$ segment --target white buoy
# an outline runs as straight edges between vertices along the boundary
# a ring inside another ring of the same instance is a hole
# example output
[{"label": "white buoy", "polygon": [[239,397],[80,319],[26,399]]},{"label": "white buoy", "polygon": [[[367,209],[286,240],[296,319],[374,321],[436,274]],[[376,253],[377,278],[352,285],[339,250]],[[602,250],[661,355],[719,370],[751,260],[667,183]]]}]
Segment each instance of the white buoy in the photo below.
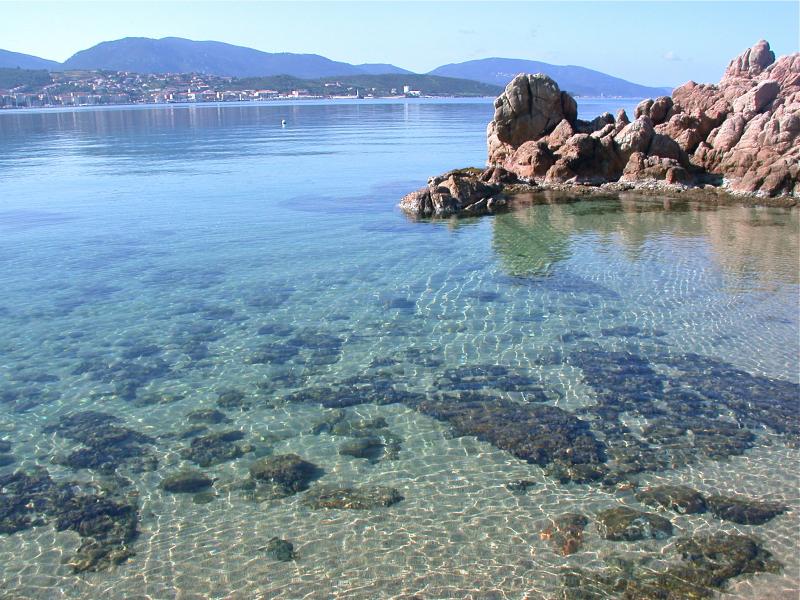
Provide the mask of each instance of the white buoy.
[{"label": "white buoy", "polygon": [[281,120],[281,126],[284,127],[285,127],[287,122],[285,121],[287,120]]}]

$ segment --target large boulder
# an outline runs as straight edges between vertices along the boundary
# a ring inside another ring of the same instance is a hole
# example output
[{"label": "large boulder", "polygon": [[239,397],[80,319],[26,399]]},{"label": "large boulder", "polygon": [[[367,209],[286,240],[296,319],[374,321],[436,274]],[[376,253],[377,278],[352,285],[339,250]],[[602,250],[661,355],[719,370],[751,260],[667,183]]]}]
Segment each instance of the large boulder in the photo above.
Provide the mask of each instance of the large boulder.
[{"label": "large boulder", "polygon": [[409,215],[417,217],[447,217],[455,215],[477,215],[495,212],[505,207],[506,201],[502,194],[500,185],[484,181],[484,173],[478,169],[463,169],[451,171],[439,176],[430,178],[426,187],[406,195],[400,202],[400,208]]},{"label": "large boulder", "polygon": [[632,123],[624,111],[603,114],[588,122],[577,118],[577,102],[546,74],[518,74],[494,102],[494,117],[487,127],[488,162],[486,171],[468,170],[452,171],[430,180],[427,187],[407,195],[399,204],[403,210],[416,217],[489,214],[506,207],[505,186],[534,185],[599,185],[609,182],[625,182],[625,186],[650,187],[655,183],[677,186],[720,184],[730,190],[756,196],[800,196],[800,52],[776,59],[767,42],[761,40],[732,61],[719,84],[699,84],[691,81],[675,89],[671,95],[646,100],[637,105]]}]

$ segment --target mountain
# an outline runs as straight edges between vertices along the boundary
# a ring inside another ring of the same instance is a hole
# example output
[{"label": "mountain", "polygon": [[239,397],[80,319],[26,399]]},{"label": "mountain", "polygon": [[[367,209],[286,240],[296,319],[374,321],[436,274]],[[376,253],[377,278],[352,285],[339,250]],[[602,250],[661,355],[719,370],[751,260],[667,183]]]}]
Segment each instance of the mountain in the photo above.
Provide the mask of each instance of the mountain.
[{"label": "mountain", "polygon": [[181,38],[170,37],[161,39],[141,38],[125,38],[114,41],[104,42],[75,54],[64,63],[63,69],[98,69],[147,73],[187,73],[194,72],[224,76],[248,77],[287,74],[301,78],[315,78],[334,75],[362,74],[362,70],[351,64],[334,61],[314,54],[271,53],[214,41],[194,41]]},{"label": "mountain", "polygon": [[413,72],[390,64],[380,63],[363,63],[365,64],[354,65],[364,73],[371,75],[396,74],[413,74]]},{"label": "mountain", "polygon": [[61,67],[60,63],[30,55],[4,50],[0,50],[0,68],[41,69],[55,70]]},{"label": "mountain", "polygon": [[560,66],[536,61],[502,58],[488,58],[440,66],[428,74],[468,79],[490,84],[504,86],[519,73],[543,73],[553,78],[561,89],[578,96],[652,97],[671,94],[672,88],[650,87],[636,84],[601,72],[578,66]]}]

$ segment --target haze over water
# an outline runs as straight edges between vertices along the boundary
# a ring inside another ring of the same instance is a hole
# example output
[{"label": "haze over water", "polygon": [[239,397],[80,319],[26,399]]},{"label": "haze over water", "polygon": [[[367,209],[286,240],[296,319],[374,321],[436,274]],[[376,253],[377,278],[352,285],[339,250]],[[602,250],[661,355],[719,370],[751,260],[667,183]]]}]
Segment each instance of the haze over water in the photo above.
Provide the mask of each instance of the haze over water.
[{"label": "haze over water", "polygon": [[[421,413],[414,402],[345,405],[345,417],[384,418],[383,444],[397,450],[371,460],[338,454],[347,436],[311,430],[334,411],[292,393],[323,389],[323,398],[354,382],[388,381],[398,390],[430,397],[458,388],[458,380],[478,377],[482,394],[515,402],[556,406],[589,421],[601,440],[605,423],[590,410],[604,383],[591,364],[612,370],[623,355],[675,390],[691,377],[705,391],[735,379],[742,395],[767,385],[798,384],[800,333],[797,305],[800,224],[797,209],[708,206],[629,197],[563,204],[522,206],[492,218],[412,223],[395,208],[401,196],[442,171],[485,162],[485,128],[493,110],[489,100],[438,100],[286,103],[0,113],[0,439],[10,441],[13,462],[0,468],[0,475],[41,464],[57,479],[108,482],[109,474],[55,464],[79,445],[45,428],[74,413],[91,409],[119,416],[127,427],[152,437],[156,470],[119,468],[138,504],[140,532],[131,558],[111,570],[73,574],[65,563],[81,543],[77,534],[47,524],[0,536],[0,594],[12,598],[330,598],[549,598],[560,593],[562,565],[601,569],[619,558],[668,563],[674,538],[699,532],[741,532],[755,535],[784,567],[782,572],[735,578],[724,597],[779,598],[796,596],[799,582],[797,448],[763,423],[723,407],[717,421],[739,424],[755,438],[743,454],[712,458],[698,451],[689,464],[637,474],[639,486],[681,482],[706,493],[738,494],[783,502],[790,510],[763,525],[737,525],[711,516],[670,514],[676,537],[627,543],[604,540],[590,523],[580,552],[563,558],[539,535],[551,516],[568,510],[588,515],[619,505],[643,509],[630,492],[591,484],[566,483],[484,441],[453,434],[448,424]],[[300,494],[258,502],[237,487],[257,456],[292,452],[325,471],[313,485],[332,484],[393,486],[405,499],[392,506],[363,511],[311,509]],[[200,470],[215,478],[213,501],[203,503],[158,489],[164,476],[192,464],[180,452],[189,445],[187,412],[218,407],[221,393],[242,392],[238,406],[224,406],[227,422],[209,425],[210,431],[242,430],[253,452]],[[263,547],[275,535],[293,542],[298,559],[283,563],[266,558]],[[630,116],[637,101],[579,101],[583,119],[624,106]],[[650,419],[628,414],[623,423],[634,432],[645,432]],[[512,493],[505,484],[522,479],[532,481],[526,493]],[[507,369],[496,381],[485,375],[498,365]]]}]

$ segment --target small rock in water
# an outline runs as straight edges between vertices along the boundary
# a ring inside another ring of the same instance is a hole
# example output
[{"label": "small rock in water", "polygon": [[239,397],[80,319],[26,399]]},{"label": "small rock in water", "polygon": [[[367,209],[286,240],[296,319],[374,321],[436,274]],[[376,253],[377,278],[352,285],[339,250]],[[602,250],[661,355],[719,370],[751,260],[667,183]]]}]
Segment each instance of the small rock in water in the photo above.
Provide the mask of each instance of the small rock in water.
[{"label": "small rock in water", "polygon": [[207,491],[205,492],[200,492],[193,495],[192,500],[194,504],[208,504],[216,499],[216,494],[212,491]]},{"label": "small rock in water", "polygon": [[287,562],[295,560],[297,556],[292,543],[274,536],[268,543],[265,549],[267,556],[278,561]]},{"label": "small rock in water", "polygon": [[278,485],[289,493],[295,493],[307,489],[310,482],[321,475],[321,470],[313,464],[302,459],[297,454],[282,454],[262,458],[252,463],[249,468],[251,478],[259,481]]},{"label": "small rock in water", "polygon": [[332,509],[347,509],[366,510],[381,507],[387,507],[402,501],[403,497],[396,488],[381,486],[347,487],[318,486],[306,494],[303,502],[315,509],[327,508]]},{"label": "small rock in water", "polygon": [[508,490],[517,495],[524,495],[528,490],[536,485],[536,481],[525,479],[521,479],[506,483],[505,486]]},{"label": "small rock in water", "polygon": [[191,412],[186,415],[187,419],[193,422],[200,423],[217,424],[228,421],[226,415],[220,411],[215,409],[199,409]]},{"label": "small rock in water", "polygon": [[382,440],[376,436],[369,436],[367,437],[359,437],[342,443],[339,447],[339,454],[365,459],[375,463],[383,456],[385,446]]},{"label": "small rock in water", "polygon": [[551,524],[541,532],[540,538],[550,540],[555,550],[563,556],[572,554],[579,550],[583,542],[583,532],[589,521],[588,518],[583,515],[571,513],[567,513],[550,519]]},{"label": "small rock in water", "polygon": [[741,524],[754,525],[760,525],[785,512],[788,508],[780,503],[770,502],[763,502],[739,496],[733,497],[716,495],[707,497],[706,502],[710,511],[719,518]]},{"label": "small rock in water", "polygon": [[671,521],[658,515],[634,510],[623,506],[601,511],[597,516],[597,527],[600,535],[606,539],[614,541],[633,541],[645,539],[664,539],[670,537],[673,533]]},{"label": "small rock in water", "polygon": [[173,493],[197,493],[205,490],[213,485],[213,480],[201,472],[194,470],[185,470],[165,478],[159,486],[165,491]]}]

